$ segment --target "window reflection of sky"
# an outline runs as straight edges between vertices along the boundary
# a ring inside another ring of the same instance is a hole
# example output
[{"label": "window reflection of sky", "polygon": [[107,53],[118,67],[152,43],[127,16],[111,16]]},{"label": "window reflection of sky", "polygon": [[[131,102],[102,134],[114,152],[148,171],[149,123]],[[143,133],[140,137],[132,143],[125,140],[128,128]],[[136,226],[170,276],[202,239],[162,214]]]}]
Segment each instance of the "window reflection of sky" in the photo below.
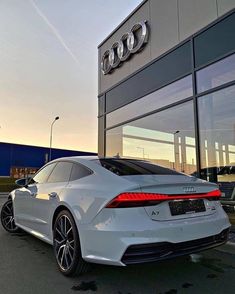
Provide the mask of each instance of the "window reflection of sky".
[{"label": "window reflection of sky", "polygon": [[166,141],[173,142],[174,135],[172,134],[166,133],[159,131],[155,130],[151,130],[143,128],[132,126],[131,126],[128,125],[123,127],[123,136],[128,135],[140,137],[148,139],[153,139],[158,140],[160,137],[160,140]]},{"label": "window reflection of sky", "polygon": [[138,116],[149,112],[165,106],[183,99],[189,97],[193,95],[192,84],[192,76],[190,75],[158,90],[150,94],[119,109],[114,111],[107,115],[107,127],[111,127],[111,126],[126,120],[134,118]]},{"label": "window reflection of sky", "polygon": [[224,166],[235,162],[235,89],[235,85],[225,89],[199,98],[198,102],[199,108],[200,135],[201,141],[201,147],[202,167]]},{"label": "window reflection of sky", "polygon": [[193,115],[193,106],[191,101],[177,106],[129,123],[123,126],[107,131],[107,155],[112,155],[119,154],[125,157],[143,158],[165,166],[189,173],[195,172],[196,166],[195,141]]},{"label": "window reflection of sky", "polygon": [[224,84],[231,81],[235,80],[235,54],[234,54],[230,56],[197,72],[197,84],[198,92],[206,91],[207,90]]}]

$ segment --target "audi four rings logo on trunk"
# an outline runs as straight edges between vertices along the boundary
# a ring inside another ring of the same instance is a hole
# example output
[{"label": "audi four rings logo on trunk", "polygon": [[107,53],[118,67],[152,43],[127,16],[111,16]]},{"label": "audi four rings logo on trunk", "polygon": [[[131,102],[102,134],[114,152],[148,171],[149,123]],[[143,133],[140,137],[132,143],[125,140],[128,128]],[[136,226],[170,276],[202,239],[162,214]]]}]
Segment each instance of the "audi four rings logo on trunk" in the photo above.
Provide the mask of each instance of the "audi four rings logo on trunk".
[{"label": "audi four rings logo on trunk", "polygon": [[[119,41],[115,42],[109,50],[105,51],[102,57],[101,64],[101,70],[104,75],[111,73],[111,71],[120,66],[124,62],[131,57],[131,55],[136,53],[140,51],[145,45],[148,41],[149,32],[147,24],[147,21],[143,21],[135,24],[129,32],[124,34]],[[137,31],[140,31],[140,34],[137,34]]]},{"label": "audi four rings logo on trunk", "polygon": [[188,186],[187,187],[183,187],[183,191],[186,193],[195,193],[196,191],[194,187]]}]

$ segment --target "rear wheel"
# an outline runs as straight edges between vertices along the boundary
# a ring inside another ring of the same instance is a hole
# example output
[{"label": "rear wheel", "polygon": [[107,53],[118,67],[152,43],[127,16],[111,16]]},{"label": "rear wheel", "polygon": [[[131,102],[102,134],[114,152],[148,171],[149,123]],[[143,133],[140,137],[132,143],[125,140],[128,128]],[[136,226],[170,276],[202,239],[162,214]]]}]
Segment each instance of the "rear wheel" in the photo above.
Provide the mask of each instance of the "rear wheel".
[{"label": "rear wheel", "polygon": [[3,228],[7,231],[11,233],[18,233],[22,231],[15,225],[13,206],[13,203],[11,199],[9,199],[3,206],[1,210],[1,221]]},{"label": "rear wheel", "polygon": [[89,264],[85,262],[82,258],[79,237],[76,225],[74,219],[69,211],[64,210],[59,213],[55,221],[53,231],[53,242],[54,252],[59,269],[63,274],[67,276],[71,276],[75,274],[81,274],[87,272]]}]

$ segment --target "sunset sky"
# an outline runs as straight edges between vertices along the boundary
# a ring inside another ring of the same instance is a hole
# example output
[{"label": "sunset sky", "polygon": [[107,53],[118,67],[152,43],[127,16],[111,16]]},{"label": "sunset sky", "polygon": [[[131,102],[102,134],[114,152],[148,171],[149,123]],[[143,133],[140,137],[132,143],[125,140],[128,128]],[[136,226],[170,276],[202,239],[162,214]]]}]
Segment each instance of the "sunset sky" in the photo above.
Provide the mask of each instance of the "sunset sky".
[{"label": "sunset sky", "polygon": [[0,7],[0,142],[5,142],[44,146],[49,146],[50,126],[56,115],[61,118],[54,124],[53,139],[53,147],[78,150],[97,151],[97,67],[97,45],[142,1],[140,0],[42,0],[0,0]]}]

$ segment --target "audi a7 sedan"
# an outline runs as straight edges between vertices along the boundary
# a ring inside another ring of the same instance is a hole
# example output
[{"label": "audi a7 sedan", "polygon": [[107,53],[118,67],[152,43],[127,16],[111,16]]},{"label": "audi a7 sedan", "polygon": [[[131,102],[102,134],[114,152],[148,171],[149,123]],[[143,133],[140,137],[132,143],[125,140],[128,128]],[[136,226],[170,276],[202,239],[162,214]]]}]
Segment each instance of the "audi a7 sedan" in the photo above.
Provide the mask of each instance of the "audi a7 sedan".
[{"label": "audi a7 sedan", "polygon": [[223,210],[219,200],[221,193],[217,185],[165,168],[143,160],[116,158],[80,157],[68,157],[51,161],[39,170],[31,180],[21,179],[16,182],[22,187],[11,192],[1,211],[1,221],[4,228],[11,233],[23,230],[52,245],[59,269],[65,275],[80,274],[86,271],[89,263],[96,263],[123,266],[132,264],[156,261],[197,252],[224,244],[227,240],[230,225],[227,215]]}]

